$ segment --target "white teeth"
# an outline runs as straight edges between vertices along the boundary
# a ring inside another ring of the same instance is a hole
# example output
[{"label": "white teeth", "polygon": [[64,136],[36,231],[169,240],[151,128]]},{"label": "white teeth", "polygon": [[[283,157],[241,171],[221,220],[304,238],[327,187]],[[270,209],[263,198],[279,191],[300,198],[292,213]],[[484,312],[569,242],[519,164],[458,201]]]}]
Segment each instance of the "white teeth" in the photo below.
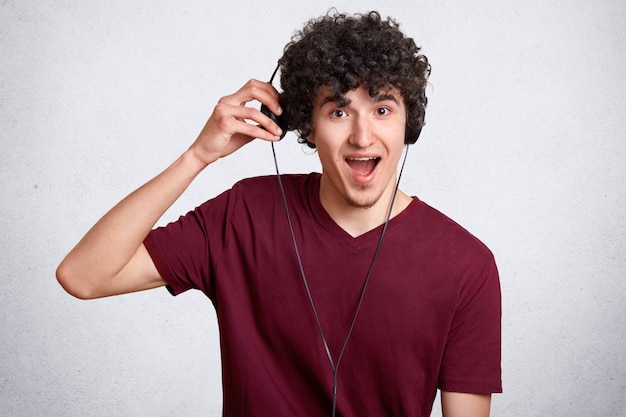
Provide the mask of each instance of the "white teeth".
[{"label": "white teeth", "polygon": [[375,160],[378,158],[376,157],[362,157],[358,158],[347,158],[348,160],[357,161],[362,161]]}]

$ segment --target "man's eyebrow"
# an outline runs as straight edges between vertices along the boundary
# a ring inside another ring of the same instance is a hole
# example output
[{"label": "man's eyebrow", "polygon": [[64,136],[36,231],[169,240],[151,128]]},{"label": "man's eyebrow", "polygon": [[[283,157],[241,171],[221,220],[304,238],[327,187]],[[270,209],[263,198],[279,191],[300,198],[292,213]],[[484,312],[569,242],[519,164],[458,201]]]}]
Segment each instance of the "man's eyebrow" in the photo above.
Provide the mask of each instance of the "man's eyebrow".
[{"label": "man's eyebrow", "polygon": [[319,107],[322,107],[328,103],[333,103],[339,107],[344,107],[350,104],[351,100],[347,99],[344,95],[339,95],[331,96],[330,95],[325,97],[320,101]]},{"label": "man's eyebrow", "polygon": [[380,94],[375,97],[374,100],[376,103],[389,100],[395,102],[395,103],[399,103],[399,101],[395,94],[391,93],[383,93],[385,94]]},{"label": "man's eyebrow", "polygon": [[[330,95],[323,98],[320,102],[319,106],[320,108],[329,103],[333,103],[339,107],[344,107],[348,106],[351,102],[351,100],[342,95],[336,95],[332,96]],[[396,103],[400,103],[397,97],[394,93],[387,92],[376,95],[373,99],[374,102],[377,103],[388,100]]]}]

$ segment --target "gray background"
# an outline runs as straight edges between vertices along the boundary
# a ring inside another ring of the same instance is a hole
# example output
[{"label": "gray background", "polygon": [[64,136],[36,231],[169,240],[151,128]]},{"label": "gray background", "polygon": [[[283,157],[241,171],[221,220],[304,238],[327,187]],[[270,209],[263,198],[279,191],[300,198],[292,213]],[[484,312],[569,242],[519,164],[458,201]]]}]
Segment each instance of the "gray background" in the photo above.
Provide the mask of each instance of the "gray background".
[{"label": "gray background", "polygon": [[[400,20],[404,31],[417,40],[432,63],[426,129],[410,153],[402,189],[423,199],[463,224],[494,250],[500,267],[504,306],[503,375],[505,393],[493,399],[493,416],[617,416],[626,408],[625,307],[625,183],[626,3],[619,1],[404,1],[189,1],[140,1],[0,1],[0,280],[0,416],[218,416],[221,412],[218,337],[212,305],[196,291],[172,299],[164,289],[90,302],[73,299],[57,285],[53,272],[64,255],[107,209],[173,161],[194,140],[219,97],[234,92],[249,78],[267,79],[291,34],[307,19],[324,13],[332,5],[351,12],[377,9]],[[243,177],[273,172],[270,146],[256,142],[207,169],[160,222],[170,221]],[[318,169],[316,157],[301,148],[291,134],[277,146],[282,172],[306,172]]]}]

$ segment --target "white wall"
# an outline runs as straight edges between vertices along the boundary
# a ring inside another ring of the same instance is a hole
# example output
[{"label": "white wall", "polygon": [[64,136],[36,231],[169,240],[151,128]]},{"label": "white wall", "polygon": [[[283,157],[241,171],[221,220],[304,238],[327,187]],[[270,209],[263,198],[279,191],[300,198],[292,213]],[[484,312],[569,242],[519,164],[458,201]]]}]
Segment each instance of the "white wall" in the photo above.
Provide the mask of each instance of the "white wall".
[{"label": "white wall", "polygon": [[[85,232],[109,207],[171,162],[193,141],[219,97],[234,91],[250,77],[267,79],[291,34],[308,18],[322,14],[333,4],[348,12],[377,9],[402,21],[404,30],[422,44],[433,66],[426,128],[410,156],[402,188],[441,209],[480,237],[496,254],[500,269],[504,304],[503,376],[505,393],[494,398],[493,416],[617,416],[626,408],[626,337],[623,320],[626,309],[626,198],[626,137],[624,101],[626,90],[626,4],[618,0],[579,1],[551,0],[457,2],[408,0],[312,2],[282,1],[126,1],[89,2],[67,1],[0,1],[0,282],[0,416],[217,416],[221,414],[218,344],[213,307],[200,293],[189,293],[175,299],[160,290],[90,302],[79,302],[63,292],[54,279],[55,266]],[[162,220],[170,220],[226,188],[241,177],[272,172],[271,152],[265,144],[255,144],[209,168]],[[277,147],[284,172],[316,170],[315,156],[306,155],[291,137]]]}]

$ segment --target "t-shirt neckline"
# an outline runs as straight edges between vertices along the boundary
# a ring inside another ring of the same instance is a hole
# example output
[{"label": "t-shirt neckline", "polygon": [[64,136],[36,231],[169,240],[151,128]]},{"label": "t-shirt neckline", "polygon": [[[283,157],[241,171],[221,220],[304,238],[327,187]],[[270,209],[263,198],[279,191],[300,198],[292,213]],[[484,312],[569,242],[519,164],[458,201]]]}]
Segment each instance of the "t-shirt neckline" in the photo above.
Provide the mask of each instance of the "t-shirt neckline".
[{"label": "t-shirt neckline", "polygon": [[[363,245],[366,246],[370,244],[372,240],[378,240],[384,226],[384,223],[358,236],[354,237],[335,222],[323,206],[319,197],[321,173],[311,173],[311,179],[308,183],[309,190],[306,194],[308,199],[312,217],[329,233],[349,246],[357,249]],[[409,216],[411,211],[415,210],[418,205],[419,199],[413,196],[411,202],[408,206],[389,221],[388,231],[395,227],[395,225],[402,222],[405,217]]]}]

